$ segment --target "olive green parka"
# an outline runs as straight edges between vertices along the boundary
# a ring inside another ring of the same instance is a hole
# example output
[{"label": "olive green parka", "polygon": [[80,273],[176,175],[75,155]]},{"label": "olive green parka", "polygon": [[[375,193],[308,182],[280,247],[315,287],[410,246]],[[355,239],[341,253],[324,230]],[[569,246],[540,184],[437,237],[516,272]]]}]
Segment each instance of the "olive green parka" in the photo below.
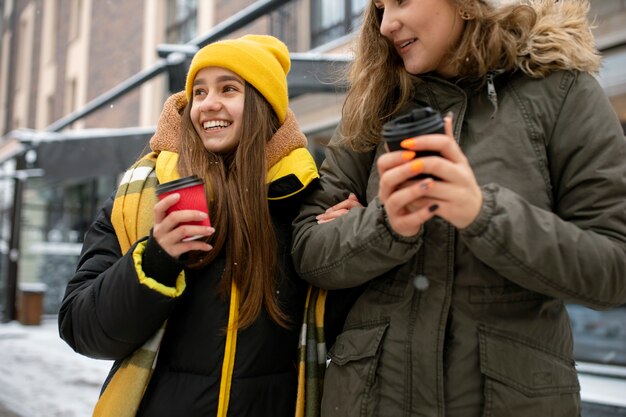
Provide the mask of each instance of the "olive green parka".
[{"label": "olive green parka", "polygon": [[[469,161],[483,194],[483,205],[474,223],[460,231],[437,216],[426,223],[417,237],[403,238],[392,232],[378,197],[378,177],[375,160],[384,151],[381,143],[373,152],[354,153],[336,135],[327,150],[319,189],[309,196],[296,222],[293,252],[296,268],[303,278],[318,286],[331,289],[364,286],[365,290],[350,311],[342,333],[329,353],[321,416],[435,416],[442,417],[579,416],[580,408],[579,385],[574,362],[572,332],[565,302],[578,303],[596,309],[606,309],[626,302],[626,140],[613,108],[593,74],[598,67],[581,68],[580,54],[594,54],[594,45],[580,42],[574,31],[590,29],[568,27],[568,19],[555,19],[539,10],[538,26],[548,24],[549,30],[537,30],[529,40],[539,45],[549,37],[560,42],[561,68],[539,78],[530,76],[521,69],[496,75],[491,83],[452,83],[436,77],[422,77],[414,97],[415,106],[429,105],[441,113],[454,112],[454,134]],[[329,223],[317,224],[315,217],[353,192],[364,205]],[[412,284],[418,275],[426,276],[420,291]],[[583,2],[575,1],[579,6],[579,19],[584,12]],[[543,59],[540,52],[527,59]],[[494,86],[496,97],[487,93]]]}]

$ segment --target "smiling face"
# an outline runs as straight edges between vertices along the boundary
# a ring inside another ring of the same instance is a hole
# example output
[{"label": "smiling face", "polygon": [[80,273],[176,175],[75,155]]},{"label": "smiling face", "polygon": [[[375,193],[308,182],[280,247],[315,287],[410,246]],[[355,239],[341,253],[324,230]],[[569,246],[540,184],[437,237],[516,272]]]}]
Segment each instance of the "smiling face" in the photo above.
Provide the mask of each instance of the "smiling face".
[{"label": "smiling face", "polygon": [[444,77],[451,77],[455,76],[449,61],[449,54],[458,42],[465,26],[458,9],[451,0],[374,0],[374,4],[382,12],[382,20],[380,24],[380,33],[391,42],[403,61],[405,69],[410,73],[415,75],[427,73],[433,71]]},{"label": "smiling face", "polygon": [[243,118],[245,81],[232,71],[219,67],[206,67],[197,72],[192,88],[192,102],[190,114],[191,122],[207,150],[219,154],[229,153],[238,147]]}]

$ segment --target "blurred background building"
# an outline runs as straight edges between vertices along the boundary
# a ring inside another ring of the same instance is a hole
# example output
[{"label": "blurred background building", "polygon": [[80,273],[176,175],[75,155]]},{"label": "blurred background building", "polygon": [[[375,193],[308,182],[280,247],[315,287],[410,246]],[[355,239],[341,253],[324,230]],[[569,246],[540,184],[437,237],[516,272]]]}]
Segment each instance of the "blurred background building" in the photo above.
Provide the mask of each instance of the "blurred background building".
[{"label": "blurred background building", "polygon": [[[56,314],[68,279],[72,276],[85,232],[104,200],[114,191],[120,173],[144,151],[167,95],[183,89],[187,65],[196,48],[221,37],[233,37],[252,32],[272,34],[283,40],[293,53],[294,63],[289,78],[291,105],[309,141],[309,145],[318,163],[323,159],[323,148],[338,123],[344,95],[339,76],[349,58],[351,44],[367,0],[0,0],[0,315],[3,321],[15,320],[19,307],[18,296],[21,283],[45,283],[44,313]],[[590,16],[604,64],[599,78],[626,130],[626,0],[593,0]],[[618,365],[618,375],[626,380],[626,308],[600,313],[571,305],[573,325],[577,335],[577,359],[591,364]]]},{"label": "blurred background building", "polygon": [[292,104],[303,128],[313,144],[327,140],[338,120],[342,98],[336,72],[347,62],[341,50],[348,42],[328,43],[349,34],[357,23],[365,0],[343,2],[312,0],[235,0],[147,0],[130,2],[122,0],[0,0],[0,207],[0,304],[4,320],[16,318],[16,290],[22,282],[41,281],[47,285],[44,309],[49,314],[57,311],[67,280],[73,273],[84,233],[103,202],[115,188],[120,173],[143,152],[168,94],[184,89],[187,66],[197,48],[222,37],[235,37],[249,32],[273,34],[283,40],[295,54],[289,79]]}]

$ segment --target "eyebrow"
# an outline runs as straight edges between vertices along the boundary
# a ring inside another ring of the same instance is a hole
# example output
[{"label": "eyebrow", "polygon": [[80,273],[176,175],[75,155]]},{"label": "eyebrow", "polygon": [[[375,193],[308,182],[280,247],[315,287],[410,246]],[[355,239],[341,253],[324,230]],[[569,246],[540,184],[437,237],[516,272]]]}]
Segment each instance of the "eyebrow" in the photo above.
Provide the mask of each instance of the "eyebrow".
[{"label": "eyebrow", "polygon": [[[242,79],[234,75],[222,75],[218,76],[216,81],[221,83],[222,82],[233,81],[243,85],[244,83]],[[202,78],[196,78],[193,83],[194,86],[200,84],[204,82]]]}]

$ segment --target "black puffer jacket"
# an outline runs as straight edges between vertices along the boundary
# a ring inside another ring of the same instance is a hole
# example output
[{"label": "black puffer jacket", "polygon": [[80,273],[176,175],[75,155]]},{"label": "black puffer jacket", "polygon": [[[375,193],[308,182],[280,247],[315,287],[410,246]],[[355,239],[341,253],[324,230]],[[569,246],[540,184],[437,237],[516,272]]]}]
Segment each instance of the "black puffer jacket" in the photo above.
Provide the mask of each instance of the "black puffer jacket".
[{"label": "black puffer jacket", "polygon": [[[61,336],[79,353],[92,357],[116,360],[112,373],[121,360],[138,348],[167,318],[167,328],[160,348],[157,365],[137,416],[208,416],[216,414],[229,308],[229,300],[218,296],[216,289],[224,268],[224,257],[220,258],[201,270],[185,270],[186,288],[179,298],[167,297],[141,284],[137,278],[132,258],[134,247],[123,256],[110,220],[113,199],[109,199],[87,234],[76,275],[70,281],[60,313],[59,319]],[[306,285],[296,277],[289,254],[292,218],[297,205],[270,203],[279,245],[279,301],[294,323],[290,329],[285,329],[274,323],[264,311],[252,326],[239,332],[228,415],[245,416],[292,416],[295,408],[298,334],[302,316]],[[155,241],[149,238],[144,259],[144,272],[163,283],[172,282],[182,268],[159,249]]]},{"label": "black puffer jacket", "polygon": [[[225,268],[225,257],[219,257],[200,270],[184,269],[184,285],[178,281],[183,266],[167,255],[152,238],[131,239],[125,251],[116,233],[127,233],[114,227],[112,222],[113,202],[110,198],[87,233],[76,274],[69,282],[59,315],[60,336],[77,352],[90,357],[116,360],[110,378],[122,361],[146,342],[167,321],[155,369],[137,415],[143,417],[216,416],[229,313],[230,299],[219,294],[217,288]],[[266,146],[268,201],[278,242],[277,265],[278,302],[293,324],[287,329],[277,326],[264,310],[251,326],[238,332],[228,411],[228,416],[294,416],[297,382],[298,341],[307,287],[295,274],[290,255],[292,221],[299,207],[301,199],[318,177],[315,163],[306,149],[306,140],[292,112],[288,111],[285,121]],[[177,154],[182,110],[187,103],[185,92],[171,95],[164,105],[155,134],[150,141],[150,149],[169,159]],[[147,233],[145,221],[134,219],[138,233]],[[142,250],[140,266],[132,258]]]}]

